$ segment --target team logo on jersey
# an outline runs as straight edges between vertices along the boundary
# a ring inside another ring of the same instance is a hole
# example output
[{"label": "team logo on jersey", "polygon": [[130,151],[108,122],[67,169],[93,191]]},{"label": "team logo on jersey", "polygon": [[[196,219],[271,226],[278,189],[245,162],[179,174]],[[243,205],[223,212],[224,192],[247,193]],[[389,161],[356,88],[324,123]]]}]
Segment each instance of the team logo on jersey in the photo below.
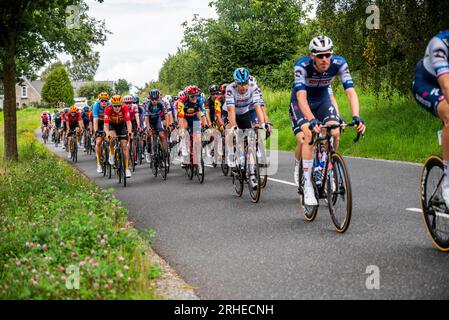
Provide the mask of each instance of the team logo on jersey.
[{"label": "team logo on jersey", "polygon": [[338,59],[334,59],[333,62],[338,65],[341,65],[343,61]]},{"label": "team logo on jersey", "polygon": [[193,108],[188,108],[187,111],[187,113],[192,113],[196,110]]}]

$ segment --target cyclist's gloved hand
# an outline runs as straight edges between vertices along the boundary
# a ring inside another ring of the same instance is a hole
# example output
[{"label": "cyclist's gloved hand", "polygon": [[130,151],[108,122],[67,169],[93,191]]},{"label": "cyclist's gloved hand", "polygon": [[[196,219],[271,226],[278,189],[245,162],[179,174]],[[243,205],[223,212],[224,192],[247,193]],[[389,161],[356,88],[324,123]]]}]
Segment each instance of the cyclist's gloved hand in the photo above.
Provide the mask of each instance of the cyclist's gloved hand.
[{"label": "cyclist's gloved hand", "polygon": [[365,123],[363,119],[357,116],[353,116],[353,123],[357,126],[355,126],[358,132],[364,134],[366,129],[366,127]]},{"label": "cyclist's gloved hand", "polygon": [[315,130],[315,129],[318,125],[319,123],[317,119],[315,118],[313,118],[309,123],[309,128],[311,131],[315,131],[315,132],[319,133],[318,128]]}]

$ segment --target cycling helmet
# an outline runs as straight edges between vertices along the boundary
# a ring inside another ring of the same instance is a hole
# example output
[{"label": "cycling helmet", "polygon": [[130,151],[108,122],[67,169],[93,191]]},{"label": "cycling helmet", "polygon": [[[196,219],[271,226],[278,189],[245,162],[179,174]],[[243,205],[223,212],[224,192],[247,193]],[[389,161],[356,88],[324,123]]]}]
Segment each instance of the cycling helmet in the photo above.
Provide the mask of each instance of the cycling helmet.
[{"label": "cycling helmet", "polygon": [[164,98],[168,103],[172,103],[172,96],[168,95],[167,94]]},{"label": "cycling helmet", "polygon": [[178,99],[180,99],[184,97],[185,97],[186,93],[185,95],[185,91],[180,91],[178,94]]},{"label": "cycling helmet", "polygon": [[90,111],[89,106],[88,107],[87,105],[83,107],[83,111],[85,112],[89,112]]},{"label": "cycling helmet", "polygon": [[63,109],[64,114],[65,113],[68,113],[69,111],[69,107],[68,109],[67,107]]},{"label": "cycling helmet", "polygon": [[131,98],[133,99],[133,103],[135,104],[139,104],[139,97],[136,95],[135,95]]},{"label": "cycling helmet", "polygon": [[209,86],[209,92],[210,94],[219,93],[220,91],[220,89],[218,85],[212,84],[214,85]]},{"label": "cycling helmet", "polygon": [[333,52],[333,43],[331,39],[329,37],[325,36],[318,36],[314,38],[310,42],[309,46],[309,50],[313,53],[326,51],[330,51]]},{"label": "cycling helmet", "polygon": [[223,83],[220,88],[221,93],[224,95],[225,95],[227,86],[229,85],[225,83]]},{"label": "cycling helmet", "polygon": [[190,96],[191,95],[199,95],[200,91],[198,87],[199,86],[193,85],[192,85],[188,87],[186,91],[186,94]]},{"label": "cycling helmet", "polygon": [[78,112],[78,108],[75,106],[71,106],[69,110],[71,112],[69,113],[74,113]]},{"label": "cycling helmet", "polygon": [[133,101],[133,97],[130,95],[128,95],[124,97],[123,100],[124,103],[132,103]]},{"label": "cycling helmet", "polygon": [[103,99],[109,100],[109,94],[106,92],[102,92],[98,95],[98,99],[101,100],[105,100]]},{"label": "cycling helmet", "polygon": [[160,93],[158,89],[153,89],[149,92],[149,96],[148,96],[150,100],[158,100],[160,97]]},{"label": "cycling helmet", "polygon": [[112,96],[111,100],[111,104],[114,106],[121,105],[123,102],[123,100],[121,96],[119,95],[116,95]]},{"label": "cycling helmet", "polygon": [[237,68],[234,72],[233,76],[234,80],[237,84],[244,84],[248,83],[249,79],[249,73],[247,69],[245,68]]}]

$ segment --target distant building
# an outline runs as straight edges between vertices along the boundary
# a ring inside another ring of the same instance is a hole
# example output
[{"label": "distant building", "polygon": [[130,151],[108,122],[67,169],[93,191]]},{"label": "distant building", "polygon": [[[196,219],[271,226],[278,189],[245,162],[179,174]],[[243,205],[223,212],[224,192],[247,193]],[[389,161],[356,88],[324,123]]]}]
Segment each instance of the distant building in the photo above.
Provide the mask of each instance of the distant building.
[{"label": "distant building", "polygon": [[[28,106],[39,105],[43,103],[41,92],[44,85],[44,81],[40,80],[30,81],[27,79],[25,79],[22,85],[16,84],[16,105],[18,109],[25,105]],[[78,89],[83,85],[90,82],[88,81],[72,81],[71,84],[74,90],[75,98],[80,98],[77,95]],[[106,83],[114,87],[114,81],[93,81],[99,83]],[[4,108],[3,107],[3,96],[0,96],[0,109]]]}]

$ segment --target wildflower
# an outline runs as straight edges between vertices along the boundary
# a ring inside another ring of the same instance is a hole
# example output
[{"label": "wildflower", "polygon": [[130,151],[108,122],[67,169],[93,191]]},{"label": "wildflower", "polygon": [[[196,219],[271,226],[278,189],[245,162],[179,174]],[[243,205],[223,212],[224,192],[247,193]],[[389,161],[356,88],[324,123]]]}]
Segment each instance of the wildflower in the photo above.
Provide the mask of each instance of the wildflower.
[{"label": "wildflower", "polygon": [[45,252],[48,248],[48,247],[45,243],[42,247],[42,248]]},{"label": "wildflower", "polygon": [[64,247],[65,245],[63,241],[61,241],[60,244],[61,247]]},{"label": "wildflower", "polygon": [[127,265],[125,265],[124,268],[125,270],[129,270],[129,266]]},{"label": "wildflower", "polygon": [[16,260],[16,264],[17,266],[21,266],[21,261],[20,260]]},{"label": "wildflower", "polygon": [[118,261],[124,261],[125,260],[123,256],[119,256],[118,259]]},{"label": "wildflower", "polygon": [[36,280],[32,279],[30,281],[33,286],[37,285],[38,282]]},{"label": "wildflower", "polygon": [[85,261],[80,261],[79,264],[80,268],[81,267],[85,265]]},{"label": "wildflower", "polygon": [[103,245],[101,246],[105,245],[105,241],[103,238],[100,242],[100,245]]}]

